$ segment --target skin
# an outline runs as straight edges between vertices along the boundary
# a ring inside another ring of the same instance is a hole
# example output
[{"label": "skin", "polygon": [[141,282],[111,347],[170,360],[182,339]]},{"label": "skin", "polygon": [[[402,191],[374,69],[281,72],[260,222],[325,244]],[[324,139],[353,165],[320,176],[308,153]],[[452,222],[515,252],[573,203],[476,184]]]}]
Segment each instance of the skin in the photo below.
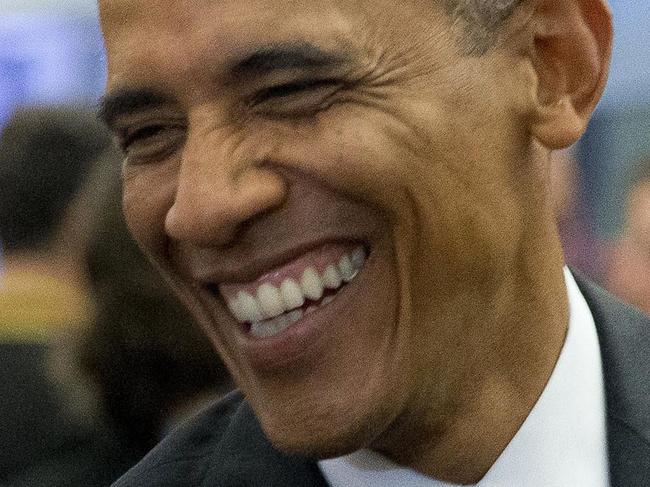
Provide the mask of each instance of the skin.
[{"label": "skin", "polygon": [[609,277],[609,288],[623,299],[637,306],[646,312],[650,314],[650,281],[647,277],[650,270],[650,181],[646,181],[637,185],[631,193],[628,202],[625,230],[614,250]]},{"label": "skin", "polygon": [[[556,6],[538,13],[533,2],[512,18],[502,46],[483,57],[463,56],[459,43],[461,32],[434,2],[373,0],[275,1],[104,0],[99,2],[109,61],[108,99],[103,114],[126,148],[124,209],[131,230],[198,319],[246,395],[271,441],[280,449],[321,458],[341,455],[367,446],[430,476],[459,483],[476,482],[485,474],[523,422],[549,378],[565,337],[568,315],[562,256],[555,229],[546,171],[547,151],[578,138],[602,89],[609,54],[606,11],[598,1],[594,18],[606,34],[571,45],[581,52],[596,45],[596,62],[567,62],[577,51],[553,44],[554,30],[574,19]],[[267,259],[298,253],[305,245],[334,240],[360,240],[372,251],[365,269],[338,305],[338,315],[323,325],[321,338],[291,359],[260,368],[246,358],[236,326],[222,303],[200,287],[204,281],[226,276],[253,277]],[[310,45],[334,54],[327,67],[287,67],[262,73],[241,62],[252,53],[288,45]],[[128,104],[115,102],[115,92],[146,88],[169,99],[146,109],[123,110]],[[335,80],[309,89],[268,96],[269,88],[307,78]],[[570,68],[569,85],[554,80],[558,57]],[[550,39],[543,53],[532,51],[538,33]]]},{"label": "skin", "polygon": [[553,154],[551,159],[550,174],[550,179],[555,210],[559,220],[563,221],[575,219],[576,205],[577,207],[576,199],[579,183],[578,162],[574,153],[570,151],[560,151]]}]

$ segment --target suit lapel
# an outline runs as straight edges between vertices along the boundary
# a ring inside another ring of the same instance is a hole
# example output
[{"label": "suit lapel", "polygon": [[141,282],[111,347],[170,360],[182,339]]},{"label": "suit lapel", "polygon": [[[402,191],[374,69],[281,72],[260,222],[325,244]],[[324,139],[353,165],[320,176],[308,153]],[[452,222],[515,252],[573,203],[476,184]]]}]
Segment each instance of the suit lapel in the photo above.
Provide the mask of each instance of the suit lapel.
[{"label": "suit lapel", "polygon": [[233,420],[232,425],[221,439],[219,447],[215,449],[217,453],[210,461],[212,468],[207,474],[203,487],[287,487],[328,487],[316,463],[312,460],[301,457],[285,455],[274,448],[267,439],[247,402],[243,401]]},{"label": "suit lapel", "polygon": [[650,485],[650,319],[634,309],[619,302],[604,291],[574,272],[576,280],[592,312],[598,332],[603,363],[607,409],[608,447],[612,487],[638,487]]}]

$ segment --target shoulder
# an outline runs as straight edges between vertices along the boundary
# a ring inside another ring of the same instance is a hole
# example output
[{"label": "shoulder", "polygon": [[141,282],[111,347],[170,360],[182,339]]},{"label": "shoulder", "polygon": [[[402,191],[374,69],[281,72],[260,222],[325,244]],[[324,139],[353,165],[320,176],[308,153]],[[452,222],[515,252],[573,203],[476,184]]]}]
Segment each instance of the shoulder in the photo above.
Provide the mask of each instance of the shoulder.
[{"label": "shoulder", "polygon": [[598,333],[601,351],[609,417],[644,438],[646,445],[650,445],[650,380],[650,317],[633,307],[622,302],[577,273],[576,280],[591,310]]},{"label": "shoulder", "polygon": [[150,487],[195,486],[201,485],[211,465],[210,458],[219,447],[220,442],[236,421],[239,412],[244,402],[240,392],[234,392],[202,412],[173,431],[134,467],[115,483],[113,487],[146,486]]},{"label": "shoulder", "polygon": [[295,487],[326,487],[326,483],[313,459],[283,453],[275,448],[266,437],[250,406],[239,393],[235,392],[197,416],[191,421],[173,432],[138,464],[118,481],[113,487],[196,487],[200,486],[221,487],[284,487],[288,485]]},{"label": "shoulder", "polygon": [[623,347],[629,350],[638,349],[642,353],[646,353],[650,345],[650,317],[634,307],[621,301],[577,272],[573,271],[577,283],[591,311],[599,333],[602,348],[616,352],[619,347]]}]

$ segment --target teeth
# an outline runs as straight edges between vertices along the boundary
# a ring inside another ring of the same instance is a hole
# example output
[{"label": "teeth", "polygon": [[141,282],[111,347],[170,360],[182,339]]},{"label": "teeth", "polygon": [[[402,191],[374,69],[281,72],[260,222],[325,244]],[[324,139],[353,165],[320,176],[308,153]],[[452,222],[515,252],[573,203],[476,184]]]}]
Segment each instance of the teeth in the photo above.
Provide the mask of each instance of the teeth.
[{"label": "teeth", "polygon": [[238,296],[238,304],[241,308],[241,314],[245,319],[241,321],[247,321],[254,322],[261,321],[264,317],[261,309],[256,299],[248,293],[240,292]]},{"label": "teeth", "polygon": [[285,310],[283,301],[279,290],[274,286],[268,283],[262,285],[258,288],[257,295],[258,301],[266,318],[272,318],[282,314]]},{"label": "teeth", "polygon": [[263,323],[259,322],[255,322],[251,324],[250,333],[254,336],[258,338],[266,338],[272,336],[275,332],[274,328]]},{"label": "teeth", "polygon": [[298,321],[303,317],[304,313],[301,309],[297,309],[288,313],[286,315],[291,323],[294,323]]},{"label": "teeth", "polygon": [[250,333],[257,338],[269,338],[278,335],[292,324],[296,322],[304,316],[302,310],[294,310],[294,311],[284,314],[273,319],[261,322],[254,322],[251,324]]},{"label": "teeth", "polygon": [[282,315],[274,319],[263,322],[255,322],[251,324],[251,328],[250,330],[251,334],[259,338],[268,338],[279,334],[292,323],[286,315]]},{"label": "teeth", "polygon": [[287,279],[281,284],[280,291],[285,308],[289,310],[301,307],[305,301],[301,287],[294,279]]},{"label": "teeth", "polygon": [[324,272],[322,277],[322,281],[325,287],[329,289],[336,289],[340,287],[342,283],[342,276],[334,265],[329,265]]},{"label": "teeth", "polygon": [[231,312],[238,321],[243,322],[247,320],[248,316],[247,312],[240,300],[240,296],[245,293],[241,292],[236,298],[227,300],[227,305]]},{"label": "teeth", "polygon": [[321,279],[317,271],[313,267],[309,267],[304,273],[301,280],[301,286],[304,296],[315,301],[320,300],[323,294],[324,287]]},{"label": "teeth", "polygon": [[366,258],[365,250],[362,247],[358,247],[352,252],[351,257],[351,263],[355,270],[360,270],[363,266],[365,262]]},{"label": "teeth", "polygon": [[357,272],[354,268],[351,261],[349,256],[346,254],[339,260],[338,265],[338,269],[342,278],[345,283],[350,282],[355,276]]},{"label": "teeth", "polygon": [[[304,314],[308,314],[316,310],[319,306],[310,306],[305,310],[299,309],[304,305],[306,300],[319,301],[323,297],[324,289],[336,290],[343,284],[353,280],[366,262],[366,254],[362,246],[355,248],[350,254],[343,255],[337,263],[327,266],[321,277],[315,267],[310,267],[305,270],[299,282],[291,278],[284,280],[279,288],[269,283],[262,284],[254,295],[244,291],[240,291],[235,298],[227,299],[227,305],[234,317],[241,323],[251,323],[251,334],[258,336],[272,336],[280,332],[290,324],[300,320]],[[333,302],[334,296],[328,296],[322,300],[321,306]]]}]

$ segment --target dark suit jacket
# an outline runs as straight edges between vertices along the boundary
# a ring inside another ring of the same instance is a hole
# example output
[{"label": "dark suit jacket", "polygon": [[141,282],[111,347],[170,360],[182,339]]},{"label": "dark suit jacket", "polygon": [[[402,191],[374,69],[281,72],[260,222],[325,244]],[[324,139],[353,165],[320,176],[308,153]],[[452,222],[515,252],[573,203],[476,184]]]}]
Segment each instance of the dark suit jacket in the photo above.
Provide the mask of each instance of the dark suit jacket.
[{"label": "dark suit jacket", "polygon": [[65,413],[62,400],[48,376],[47,368],[48,346],[43,343],[27,343],[1,342],[0,347],[0,487],[107,487],[145,455],[145,451],[116,429],[108,425],[92,424],[80,424]]},{"label": "dark suit jacket", "polygon": [[[182,427],[156,447],[145,459],[116,483],[113,487],[272,487],[276,486],[315,487],[327,485],[314,461],[304,458],[287,456],[276,450],[267,440],[249,406],[236,392]],[[604,366],[607,406],[608,445],[612,487],[650,487],[650,319],[639,312],[618,302],[606,293],[579,276],[575,276],[593,314],[598,330]]]},{"label": "dark suit jacket", "polygon": [[63,412],[60,399],[47,377],[47,345],[36,342],[15,342],[8,341],[0,343],[0,481],[5,480],[8,475],[22,470],[32,463],[54,454],[67,445],[76,436],[73,423]]}]

